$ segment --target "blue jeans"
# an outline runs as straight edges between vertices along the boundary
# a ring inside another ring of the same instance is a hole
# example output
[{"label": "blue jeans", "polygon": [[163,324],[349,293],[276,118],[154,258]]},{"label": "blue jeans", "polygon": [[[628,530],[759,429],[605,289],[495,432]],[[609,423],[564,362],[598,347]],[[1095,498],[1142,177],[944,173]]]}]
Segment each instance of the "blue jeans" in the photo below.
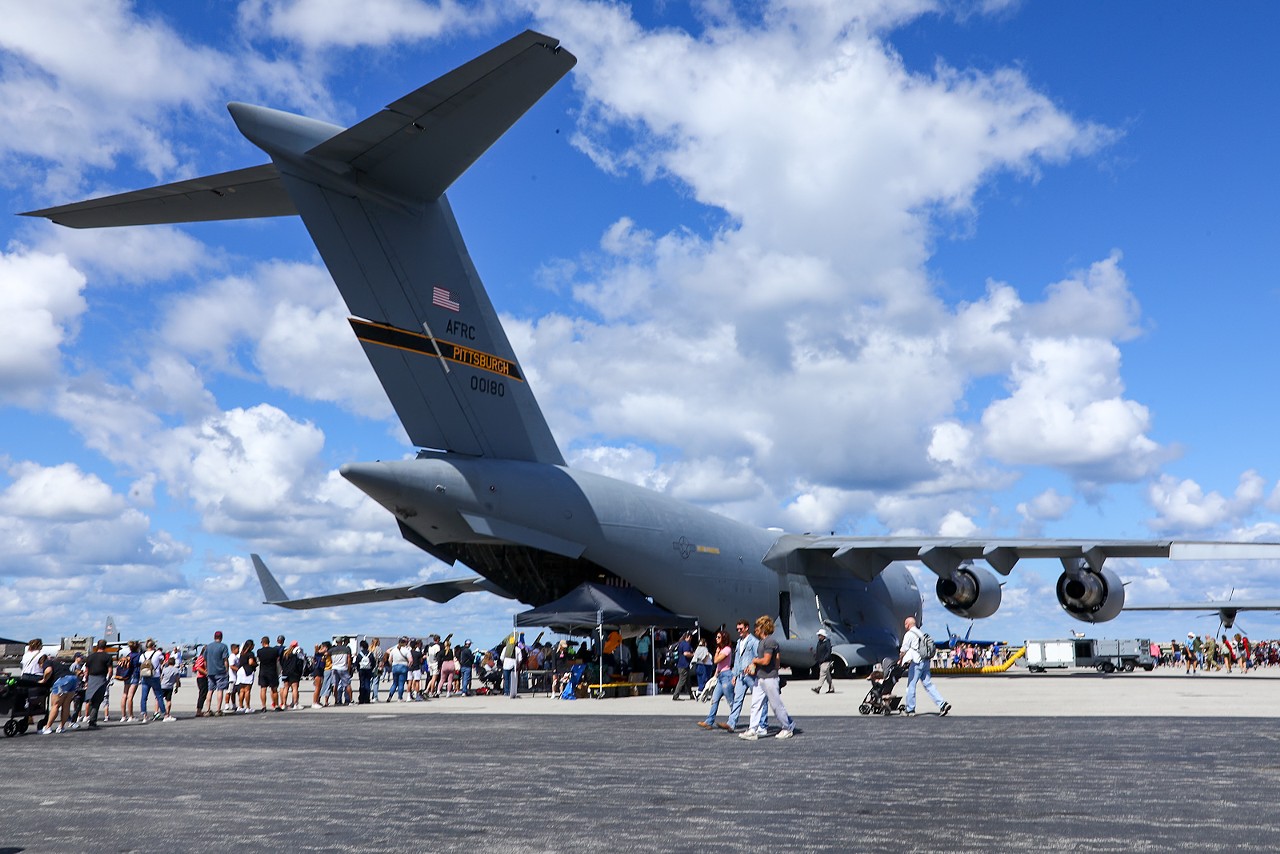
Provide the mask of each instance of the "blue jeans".
[{"label": "blue jeans", "polygon": [[717,675],[716,684],[712,695],[710,709],[705,721],[709,725],[714,724],[722,697],[727,700],[731,708],[733,699],[732,670],[728,669],[721,672]]},{"label": "blue jeans", "polygon": [[940,709],[946,703],[935,688],[930,675],[930,666],[928,661],[921,661],[909,664],[908,679],[908,684],[905,697],[906,711],[914,713],[915,705],[915,692],[917,681],[921,682],[926,691]]},{"label": "blue jeans", "polygon": [[463,695],[468,695],[470,691],[473,669],[472,667],[460,667],[460,685],[459,689]]},{"label": "blue jeans", "polygon": [[[734,690],[730,713],[727,724],[731,729],[735,727],[741,715],[747,689],[754,689],[756,679],[743,673],[738,678]],[[767,705],[760,725],[766,729],[768,725],[768,710]]]},{"label": "blue jeans", "polygon": [[351,700],[350,695],[351,673],[347,670],[335,670],[331,672],[335,674],[336,705],[345,705],[349,704]]},{"label": "blue jeans", "polygon": [[408,665],[402,664],[394,664],[391,670],[392,679],[391,686],[388,693],[388,700],[398,695],[399,699],[403,700],[407,681],[408,671]]},{"label": "blue jeans", "polygon": [[161,687],[161,681],[159,676],[143,676],[141,679],[141,714],[145,717],[147,713],[147,703],[149,692],[155,692],[157,703],[161,715],[167,715],[167,710]]},{"label": "blue jeans", "polygon": [[372,702],[376,702],[379,698],[379,690],[381,678],[381,672],[378,668],[372,672],[372,676],[370,684],[370,698]]},{"label": "blue jeans", "polygon": [[515,669],[503,669],[503,694],[510,696],[512,693],[513,680],[516,672]]}]

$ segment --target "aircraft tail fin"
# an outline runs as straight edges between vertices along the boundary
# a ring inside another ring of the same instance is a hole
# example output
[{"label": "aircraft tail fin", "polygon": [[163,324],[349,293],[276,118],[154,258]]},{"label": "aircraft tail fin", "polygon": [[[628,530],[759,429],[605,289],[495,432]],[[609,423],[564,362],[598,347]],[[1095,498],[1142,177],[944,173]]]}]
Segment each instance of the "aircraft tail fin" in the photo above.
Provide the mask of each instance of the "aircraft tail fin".
[{"label": "aircraft tail fin", "polygon": [[409,436],[416,446],[478,456],[561,464],[565,463],[465,245],[443,191],[577,62],[556,40],[529,30],[409,94],[348,129],[262,107],[233,103],[227,106],[242,133],[271,156],[271,164],[31,213],[75,228],[300,214],[353,317],[351,324]]},{"label": "aircraft tail fin", "polygon": [[264,597],[264,604],[274,604],[279,605],[289,601],[289,598],[258,554],[251,554],[250,556],[258,577],[259,582],[262,588]]}]

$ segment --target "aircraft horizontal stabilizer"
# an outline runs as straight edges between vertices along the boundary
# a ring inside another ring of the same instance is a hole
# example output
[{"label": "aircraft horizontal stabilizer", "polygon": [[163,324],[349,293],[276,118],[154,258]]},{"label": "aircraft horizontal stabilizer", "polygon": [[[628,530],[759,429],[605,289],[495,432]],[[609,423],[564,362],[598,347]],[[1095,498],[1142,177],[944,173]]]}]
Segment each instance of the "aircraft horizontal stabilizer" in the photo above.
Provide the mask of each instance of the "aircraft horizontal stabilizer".
[{"label": "aircraft horizontal stabilizer", "polygon": [[257,166],[25,213],[21,215],[47,218],[58,224],[74,228],[88,228],[211,221],[295,215],[297,210],[282,183],[275,166],[269,163]]},{"label": "aircraft horizontal stabilizer", "polygon": [[252,558],[264,595],[264,604],[269,604],[293,610],[306,610],[367,603],[423,598],[443,604],[464,593],[475,592],[489,592],[508,599],[513,597],[493,583],[481,577],[471,577],[395,587],[383,587],[296,599],[289,598],[258,555],[252,554]]}]

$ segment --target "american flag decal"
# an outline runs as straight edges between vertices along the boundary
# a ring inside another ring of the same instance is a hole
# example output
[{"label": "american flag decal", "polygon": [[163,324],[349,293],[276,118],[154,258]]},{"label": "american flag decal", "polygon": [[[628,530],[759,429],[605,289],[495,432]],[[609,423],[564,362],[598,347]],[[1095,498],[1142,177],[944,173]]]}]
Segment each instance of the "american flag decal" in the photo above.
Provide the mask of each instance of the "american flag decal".
[{"label": "american flag decal", "polygon": [[454,312],[460,312],[460,303],[454,300],[453,296],[449,290],[437,286],[433,288],[433,296],[432,300],[433,304]]}]

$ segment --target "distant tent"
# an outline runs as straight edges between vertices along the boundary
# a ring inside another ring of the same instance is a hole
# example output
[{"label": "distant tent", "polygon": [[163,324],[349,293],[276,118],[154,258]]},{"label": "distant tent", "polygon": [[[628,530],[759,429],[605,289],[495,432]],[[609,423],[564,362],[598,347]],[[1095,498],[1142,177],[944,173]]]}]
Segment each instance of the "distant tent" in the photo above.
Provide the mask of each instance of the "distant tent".
[{"label": "distant tent", "polygon": [[638,591],[632,588],[609,587],[591,582],[585,582],[561,598],[542,606],[517,614],[514,619],[516,627],[547,627],[566,634],[580,634],[597,631],[602,627],[633,627],[692,628],[697,621],[692,617],[678,615],[649,601]]}]

